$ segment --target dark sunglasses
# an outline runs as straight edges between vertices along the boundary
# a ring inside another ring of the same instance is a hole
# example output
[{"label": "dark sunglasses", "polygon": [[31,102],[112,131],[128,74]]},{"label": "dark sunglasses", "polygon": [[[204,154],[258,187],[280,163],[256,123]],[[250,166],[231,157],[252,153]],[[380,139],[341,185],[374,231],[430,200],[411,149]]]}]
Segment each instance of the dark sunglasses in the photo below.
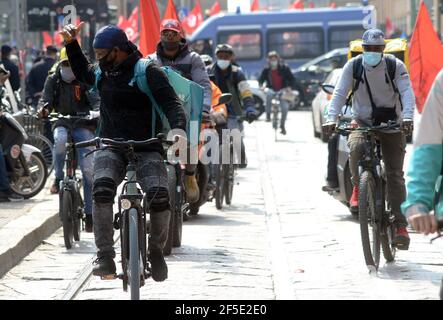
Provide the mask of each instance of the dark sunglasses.
[{"label": "dark sunglasses", "polygon": [[162,36],[166,37],[170,36],[174,37],[178,37],[179,35],[179,33],[175,31],[171,30],[165,30],[161,32]]}]

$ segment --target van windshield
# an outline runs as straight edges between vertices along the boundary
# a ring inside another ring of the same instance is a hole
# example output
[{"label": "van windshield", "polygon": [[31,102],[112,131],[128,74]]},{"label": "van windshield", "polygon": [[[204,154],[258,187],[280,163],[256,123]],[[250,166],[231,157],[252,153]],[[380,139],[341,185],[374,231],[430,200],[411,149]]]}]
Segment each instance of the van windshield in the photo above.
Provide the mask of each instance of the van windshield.
[{"label": "van windshield", "polygon": [[232,46],[235,54],[236,60],[256,60],[261,59],[262,55],[262,40],[261,33],[257,32],[249,31],[245,32],[229,31],[218,34],[218,43],[220,44],[224,43]]},{"label": "van windshield", "polygon": [[365,31],[362,26],[357,26],[353,28],[347,27],[333,27],[329,29],[329,36],[328,38],[330,51],[331,50],[344,47],[348,47],[350,42],[357,39],[361,39],[363,34]]},{"label": "van windshield", "polygon": [[322,28],[303,28],[305,29],[281,30],[272,30],[268,32],[268,51],[277,51],[283,59],[312,59],[324,53],[324,34]]}]

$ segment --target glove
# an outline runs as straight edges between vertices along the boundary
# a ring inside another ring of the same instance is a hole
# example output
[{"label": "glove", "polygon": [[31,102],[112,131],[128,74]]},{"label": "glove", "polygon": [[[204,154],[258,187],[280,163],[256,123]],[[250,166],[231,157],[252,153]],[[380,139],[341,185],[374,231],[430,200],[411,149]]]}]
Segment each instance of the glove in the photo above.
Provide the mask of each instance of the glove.
[{"label": "glove", "polygon": [[249,122],[247,123],[251,123],[257,119],[257,113],[255,108],[251,107],[250,107],[246,109],[246,120]]},{"label": "glove", "polygon": [[328,137],[330,137],[333,133],[334,132],[336,127],[336,123],[334,122],[328,122],[322,125],[322,127],[323,133]]},{"label": "glove", "polygon": [[37,116],[39,119],[46,118],[49,116],[49,111],[45,108],[41,108],[39,111],[38,109]]},{"label": "glove", "polygon": [[412,134],[414,126],[413,120],[411,119],[404,119],[402,124],[403,130],[406,136],[408,136]]}]

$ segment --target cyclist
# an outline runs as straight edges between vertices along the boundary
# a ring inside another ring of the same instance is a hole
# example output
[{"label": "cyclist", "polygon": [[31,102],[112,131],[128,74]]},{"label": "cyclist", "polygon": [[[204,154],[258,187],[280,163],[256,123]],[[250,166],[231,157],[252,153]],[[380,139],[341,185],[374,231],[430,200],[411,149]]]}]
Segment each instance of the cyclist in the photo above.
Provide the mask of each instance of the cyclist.
[{"label": "cyclist", "polygon": [[[207,120],[209,114],[211,109],[211,103],[212,91],[210,81],[203,62],[199,55],[195,52],[191,51],[186,40],[182,35],[182,28],[179,22],[173,19],[166,19],[161,22],[160,30],[161,34],[161,40],[157,47],[156,52],[148,56],[156,61],[161,66],[169,66],[181,73],[184,77],[201,85],[204,89],[204,101],[203,120]],[[191,203],[197,202],[200,197],[197,181],[195,176],[197,164],[187,164],[185,172],[185,184],[187,200]]]},{"label": "cyclist", "polygon": [[[266,121],[270,122],[271,107],[272,101],[276,93],[282,90],[290,90],[295,89],[295,79],[289,67],[280,58],[279,54],[275,51],[268,52],[268,65],[263,70],[258,80],[261,88],[266,83],[265,87],[269,89],[267,93],[266,106]],[[286,135],[285,123],[289,109],[289,102],[281,98],[280,103],[282,115],[280,124],[281,134]]]},{"label": "cyclist", "polygon": [[[324,128],[326,132],[332,132],[335,128],[337,118],[347,101],[349,92],[353,95],[352,102],[353,126],[370,126],[395,120],[402,125],[406,132],[412,130],[415,100],[409,76],[406,67],[403,62],[391,55],[384,55],[385,41],[383,32],[377,29],[370,29],[363,34],[363,55],[352,59],[344,67],[343,73],[334,91],[333,97],[328,110],[328,120]],[[381,144],[387,177],[388,195],[392,210],[396,217],[396,232],[394,240],[398,250],[408,250],[410,239],[406,229],[407,221],[401,212],[400,205],[405,199],[405,183],[403,175],[403,167],[406,145],[405,132],[393,133],[386,132],[377,134]],[[350,168],[352,177],[353,191],[350,201],[351,210],[358,209],[358,186],[359,182],[358,163],[364,152],[364,136],[358,132],[354,132],[349,135],[348,142],[350,150]],[[354,64],[360,67],[359,78],[355,82]],[[395,67],[395,80],[390,79],[389,68]]]},{"label": "cyclist", "polygon": [[414,143],[414,149],[407,175],[408,179],[407,188],[407,196],[406,200],[402,205],[402,210],[412,227],[417,231],[426,235],[437,231],[437,223],[434,214],[441,217],[443,213],[441,203],[437,208],[437,212],[432,212],[434,208],[434,198],[436,182],[438,178],[442,173],[443,158],[442,153],[443,129],[443,71],[441,71],[437,77],[427,99],[417,134]]},{"label": "cyclist", "polygon": [[[60,56],[60,60],[53,74],[50,74],[47,79],[43,91],[43,96],[39,103],[39,113],[42,117],[46,117],[50,111],[54,111],[66,116],[70,115],[74,116],[78,113],[86,113],[100,108],[100,96],[95,92],[89,92],[90,88],[76,80],[70,65],[65,48],[63,48]],[[68,130],[71,130],[72,137],[76,143],[93,139],[96,126],[96,120],[60,119],[54,124],[54,157],[55,179],[50,191],[53,194],[58,194],[60,182],[64,177],[64,162],[66,154],[66,145],[68,137]],[[84,156],[89,151],[86,149],[79,149],[78,154],[80,166],[82,172],[83,180],[86,221],[85,232],[92,232],[93,225],[92,214],[92,158]]]},{"label": "cyclist", "polygon": [[[94,50],[99,63],[96,65],[90,64],[84,55],[76,38],[83,23],[78,26],[67,25],[61,33],[65,40],[68,57],[73,71],[77,79],[89,85],[96,85],[101,98],[99,136],[105,138],[143,141],[161,132],[159,116],[155,129],[151,127],[154,107],[148,96],[139,89],[137,85],[131,86],[136,64],[142,57],[136,45],[129,41],[124,31],[116,26],[109,25],[101,28],[95,36],[93,44]],[[98,252],[93,271],[94,275],[103,277],[115,275],[116,269],[114,260],[115,252],[113,245],[113,204],[118,185],[123,181],[126,170],[126,160],[120,152],[114,150],[107,149],[96,152],[94,159],[93,198],[94,232]],[[151,228],[148,257],[151,264],[153,281],[164,281],[168,275],[168,269],[162,252],[167,238],[170,216],[170,206],[167,171],[164,161],[163,146],[159,143],[145,148],[137,148],[138,163],[137,174],[143,190],[147,196],[150,212]],[[184,108],[168,80],[167,76],[157,64],[153,63],[146,67],[146,77],[154,98],[169,120],[171,128],[185,131],[187,122]],[[101,71],[101,78],[95,78],[99,71]]]},{"label": "cyclist", "polygon": [[257,116],[254,99],[249,85],[241,68],[234,64],[234,52],[232,46],[225,44],[219,44],[216,48],[215,52],[217,60],[210,71],[216,85],[220,88],[223,93],[231,93],[233,97],[232,102],[227,105],[228,111],[228,120],[227,125],[229,130],[238,129],[242,134],[240,163],[240,168],[247,168],[247,163],[244,143],[243,141],[244,129],[242,117],[245,109],[246,116],[246,120],[251,123],[256,120]]}]

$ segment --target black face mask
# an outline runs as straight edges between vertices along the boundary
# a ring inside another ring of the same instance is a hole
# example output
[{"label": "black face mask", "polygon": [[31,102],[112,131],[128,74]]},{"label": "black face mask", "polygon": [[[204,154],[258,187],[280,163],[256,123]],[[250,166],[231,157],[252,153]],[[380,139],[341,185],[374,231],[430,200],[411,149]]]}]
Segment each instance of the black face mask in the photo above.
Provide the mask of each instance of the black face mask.
[{"label": "black face mask", "polygon": [[176,42],[162,41],[162,45],[165,50],[171,51],[179,49],[180,45],[180,42]]},{"label": "black face mask", "polygon": [[109,71],[113,69],[114,67],[115,59],[114,59],[110,61],[106,59],[110,56],[110,55],[113,50],[110,50],[103,58],[99,59],[99,65],[101,70],[105,71]]}]

